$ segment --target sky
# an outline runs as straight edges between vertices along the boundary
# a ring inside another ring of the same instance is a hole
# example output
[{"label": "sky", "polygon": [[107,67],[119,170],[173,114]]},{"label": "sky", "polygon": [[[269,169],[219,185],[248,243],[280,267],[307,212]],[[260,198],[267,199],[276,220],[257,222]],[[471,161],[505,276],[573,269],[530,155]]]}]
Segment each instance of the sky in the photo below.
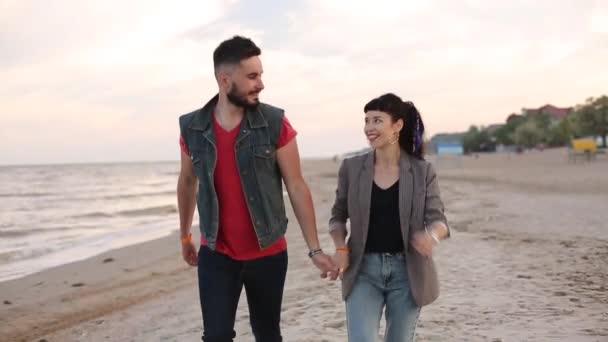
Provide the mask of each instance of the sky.
[{"label": "sky", "polygon": [[260,100],[282,108],[298,133],[298,144],[302,157],[327,157],[365,147],[363,107],[367,101],[389,91],[415,103],[422,115],[429,137],[436,133],[464,131],[471,125],[502,123],[510,113],[550,103],[561,107],[583,103],[587,97],[608,94],[608,0],[513,0],[509,1],[477,0],[409,1],[304,0],[284,1],[192,0],[170,1],[0,0],[0,164],[27,164],[178,160],[179,116],[201,107],[217,92],[211,53],[220,42],[237,34],[252,38],[261,48],[265,87]]}]

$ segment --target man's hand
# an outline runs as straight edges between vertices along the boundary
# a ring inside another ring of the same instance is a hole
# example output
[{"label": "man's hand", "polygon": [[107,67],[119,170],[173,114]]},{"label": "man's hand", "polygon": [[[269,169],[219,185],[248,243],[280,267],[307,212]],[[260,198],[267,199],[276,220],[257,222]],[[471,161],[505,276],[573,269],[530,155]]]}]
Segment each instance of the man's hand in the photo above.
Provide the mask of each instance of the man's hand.
[{"label": "man's hand", "polygon": [[195,266],[198,264],[197,250],[192,240],[192,236],[190,232],[193,216],[196,206],[196,196],[198,185],[198,180],[194,172],[193,166],[189,155],[182,150],[181,157],[181,166],[177,189],[178,208],[180,221],[180,230],[182,249],[182,255],[184,260],[188,265]]},{"label": "man's hand", "polygon": [[188,265],[193,266],[197,266],[198,264],[198,258],[197,254],[196,245],[191,241],[190,241],[186,243],[182,243],[182,255],[184,260]]},{"label": "man's hand", "polygon": [[337,276],[338,272],[338,267],[334,263],[331,257],[322,252],[312,256],[312,260],[314,264],[321,272],[321,278],[325,278],[329,277],[331,278]]}]

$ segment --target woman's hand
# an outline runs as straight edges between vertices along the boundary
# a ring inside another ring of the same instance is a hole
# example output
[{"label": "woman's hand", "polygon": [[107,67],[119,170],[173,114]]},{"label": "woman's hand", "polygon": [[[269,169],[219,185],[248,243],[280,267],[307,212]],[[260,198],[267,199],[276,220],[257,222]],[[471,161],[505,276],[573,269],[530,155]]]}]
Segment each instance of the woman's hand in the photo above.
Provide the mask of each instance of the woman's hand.
[{"label": "woman's hand", "polygon": [[334,262],[338,268],[338,273],[335,273],[337,274],[331,276],[331,280],[335,280],[339,275],[340,281],[341,279],[342,281],[344,272],[348,269],[349,265],[349,253],[348,249],[344,247],[345,248],[340,248],[336,250],[336,252],[333,257]]},{"label": "woman's hand", "polygon": [[431,257],[433,248],[437,243],[430,234],[426,231],[419,231],[414,234],[410,244],[421,254],[427,257]]}]

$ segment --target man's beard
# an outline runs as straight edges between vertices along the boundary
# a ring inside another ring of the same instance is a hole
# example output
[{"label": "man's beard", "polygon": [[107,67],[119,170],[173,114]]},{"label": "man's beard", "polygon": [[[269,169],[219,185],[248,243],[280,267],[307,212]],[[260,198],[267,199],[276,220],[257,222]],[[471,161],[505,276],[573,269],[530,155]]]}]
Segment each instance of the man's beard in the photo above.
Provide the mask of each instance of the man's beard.
[{"label": "man's beard", "polygon": [[259,103],[259,99],[256,99],[254,103],[248,102],[246,98],[247,94],[244,94],[240,91],[235,83],[233,83],[232,88],[227,95],[227,99],[234,105],[241,108],[248,109],[256,109]]}]

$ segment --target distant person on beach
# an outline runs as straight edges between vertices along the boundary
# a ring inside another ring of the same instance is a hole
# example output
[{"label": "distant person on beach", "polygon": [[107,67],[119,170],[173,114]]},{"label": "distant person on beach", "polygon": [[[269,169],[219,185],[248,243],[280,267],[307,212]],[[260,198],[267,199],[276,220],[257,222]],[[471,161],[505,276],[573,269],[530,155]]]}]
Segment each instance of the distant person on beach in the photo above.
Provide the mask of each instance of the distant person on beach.
[{"label": "distant person on beach", "polygon": [[[203,107],[180,117],[181,169],[177,188],[183,258],[190,266],[198,266],[199,291],[203,322],[203,341],[212,342],[234,341],[235,335],[234,326],[238,302],[243,286],[247,296],[252,330],[256,341],[269,342],[282,341],[280,326],[282,300],[288,261],[285,234],[287,224],[282,183],[284,183],[309,250],[308,255],[323,277],[337,272],[333,260],[320,249],[312,199],[309,189],[302,176],[295,131],[285,116],[282,109],[260,102],[259,93],[265,88],[262,79],[263,70],[260,58],[261,51],[251,39],[236,36],[221,43],[214,52],[213,57],[218,93]],[[191,229],[194,211],[197,204],[200,219],[201,245],[200,251],[192,240]]]},{"label": "distant person on beach", "polygon": [[[342,294],[345,301],[348,336],[350,342],[367,342],[376,341],[379,331],[380,320],[384,308],[386,323],[385,342],[413,341],[421,307],[434,301],[438,296],[438,280],[432,256],[433,249],[450,234],[442,203],[436,174],[432,165],[424,159],[423,135],[424,127],[420,114],[412,102],[403,102],[398,96],[388,93],[372,100],[364,106],[365,120],[364,132],[373,151],[343,160],[339,170],[337,190],[329,224],[331,236],[337,249],[334,259],[339,268],[339,275],[342,280]],[[346,228],[350,219],[350,229]]]}]

